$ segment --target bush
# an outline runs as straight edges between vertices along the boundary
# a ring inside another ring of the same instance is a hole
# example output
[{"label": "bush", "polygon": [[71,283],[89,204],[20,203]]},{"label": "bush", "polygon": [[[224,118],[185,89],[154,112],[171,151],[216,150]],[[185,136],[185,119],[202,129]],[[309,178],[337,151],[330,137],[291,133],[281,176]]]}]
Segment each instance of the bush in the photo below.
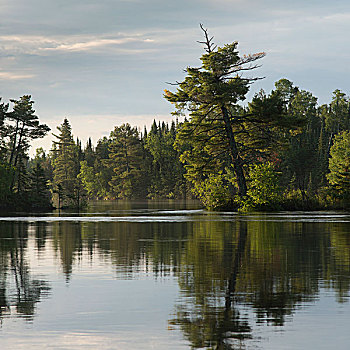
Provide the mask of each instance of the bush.
[{"label": "bush", "polygon": [[261,164],[254,164],[249,167],[249,186],[246,199],[242,201],[241,211],[264,210],[277,210],[281,208],[280,203],[281,203],[282,193],[279,183],[279,174],[272,163],[269,162]]}]

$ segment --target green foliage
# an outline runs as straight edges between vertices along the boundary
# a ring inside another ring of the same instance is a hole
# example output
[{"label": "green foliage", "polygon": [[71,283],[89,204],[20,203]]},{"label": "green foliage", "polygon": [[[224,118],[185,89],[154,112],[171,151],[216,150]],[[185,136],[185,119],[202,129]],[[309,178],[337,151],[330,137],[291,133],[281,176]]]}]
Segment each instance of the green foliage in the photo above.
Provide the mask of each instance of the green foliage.
[{"label": "green foliage", "polygon": [[81,180],[83,186],[87,193],[89,199],[102,198],[106,196],[104,186],[104,182],[103,175],[101,171],[96,173],[94,167],[88,166],[88,162],[85,160],[80,162],[80,172],[77,177]]},{"label": "green foliage", "polygon": [[328,108],[328,112],[325,117],[325,122],[326,128],[329,132],[334,133],[338,133],[342,131],[350,129],[349,108],[349,99],[346,94],[337,89],[333,93],[332,100]]},{"label": "green foliage", "polygon": [[257,68],[252,63],[264,57],[264,53],[240,56],[237,49],[237,42],[216,48],[205,29],[201,27],[204,33],[205,39],[204,45],[206,53],[201,56],[202,66],[198,68],[187,67],[187,75],[183,82],[179,83],[176,93],[165,90],[165,98],[170,102],[175,104],[176,113],[180,114],[187,110],[190,114],[190,119],[182,127],[177,137],[181,141],[189,142],[194,149],[197,157],[200,153],[199,149],[203,149],[205,153],[214,159],[219,156],[226,158],[233,164],[240,196],[244,196],[247,189],[243,167],[244,163],[242,156],[242,146],[238,140],[238,134],[249,134],[245,125],[248,121],[247,113],[242,113],[236,103],[244,100],[253,79],[241,77],[240,72]]},{"label": "green foliage", "polygon": [[4,205],[8,200],[11,194],[11,188],[10,190],[12,180],[14,175],[14,168],[9,165],[8,163],[4,163],[0,162],[0,200],[2,204],[0,207]]},{"label": "green foliage", "polygon": [[[275,83],[275,90],[267,94],[262,90],[244,105],[239,104],[244,100],[254,78],[244,78],[242,72],[257,69],[256,61],[264,57],[264,53],[240,56],[236,42],[216,48],[203,27],[205,51],[201,58],[202,65],[197,68],[187,67],[185,79],[179,83],[176,92],[165,91],[165,98],[176,106],[174,115],[190,115],[181,122],[172,122],[170,126],[163,122],[154,122],[149,131],[145,128],[143,134],[128,124],[115,127],[110,136],[99,139],[95,148],[89,138],[84,149],[80,140],[74,141],[70,124],[67,119],[58,127],[59,133],[49,154],[39,147],[33,159],[29,159],[28,152],[31,141],[44,136],[50,129],[44,124],[40,124],[33,108],[33,102],[30,95],[25,95],[17,100],[10,100],[13,108],[9,110],[9,104],[0,102],[0,194],[1,208],[31,208],[48,207],[47,185],[49,181],[55,205],[61,207],[81,207],[87,197],[92,199],[143,198],[199,198],[206,207],[236,209],[241,206],[242,210],[305,209],[315,209],[347,206],[350,201],[349,144],[350,120],[349,116],[350,104],[349,97],[340,90],[334,90],[331,103],[318,106],[316,97],[309,92],[296,87],[289,79],[281,79]],[[279,175],[274,169],[278,167]]]},{"label": "green foliage", "polygon": [[124,124],[119,127],[115,127],[110,136],[111,140],[109,147],[110,154],[109,155],[109,165],[113,168],[114,174],[110,182],[112,194],[117,198],[128,198],[139,197],[143,189],[141,181],[142,177],[142,150],[138,132],[136,128],[132,128],[129,124]]},{"label": "green foliage", "polygon": [[56,128],[60,131],[60,135],[55,135],[58,140],[55,143],[56,147],[53,152],[53,183],[52,181],[53,192],[57,194],[55,197],[56,206],[61,207],[73,207],[78,208],[84,205],[84,190],[78,175],[80,171],[80,167],[79,150],[73,139],[70,123],[67,119],[64,119],[63,123]]},{"label": "green foliage", "polygon": [[[264,57],[264,53],[240,56],[237,50],[237,42],[216,49],[209,38],[206,30],[202,28],[205,35],[205,48],[206,52],[201,58],[202,64],[201,68],[187,68],[187,75],[184,80],[178,84],[178,88],[176,92],[165,91],[165,98],[175,105],[177,115],[183,112],[186,108],[191,118],[183,124],[177,135],[175,144],[178,150],[182,149],[181,160],[185,165],[186,176],[196,187],[196,193],[206,192],[206,180],[221,170],[224,177],[228,177],[234,174],[235,187],[230,187],[227,205],[236,201],[236,197],[245,198],[247,194],[246,174],[248,170],[248,166],[262,160],[268,160],[275,156],[291,130],[300,127],[304,121],[305,116],[292,117],[286,113],[285,93],[274,91],[268,95],[262,91],[254,96],[248,107],[242,107],[237,103],[244,100],[251,83],[256,79],[242,77],[242,72],[252,70],[258,67],[254,62]],[[232,169],[231,174],[227,173],[227,169]],[[200,191],[200,185],[205,187]]]},{"label": "green foliage", "polygon": [[20,157],[28,151],[30,141],[35,139],[44,137],[50,129],[47,125],[39,123],[38,117],[34,114],[35,112],[33,108],[34,101],[32,101],[30,95],[24,95],[18,100],[10,100],[13,104],[13,110],[7,114],[7,118],[14,123],[7,126],[7,136],[9,140],[9,164],[16,166]]},{"label": "green foliage", "polygon": [[30,177],[30,186],[28,192],[32,208],[39,209],[49,209],[52,207],[51,202],[51,195],[48,184],[48,179],[45,175],[44,170],[39,161],[37,161],[31,172]]},{"label": "green foliage", "polygon": [[247,198],[243,202],[242,211],[258,210],[273,210],[280,209],[282,194],[281,188],[279,184],[280,174],[275,170],[275,166],[270,162],[251,165],[249,168],[249,188],[247,192]]},{"label": "green foliage", "polygon": [[330,150],[329,169],[329,174],[327,174],[327,178],[331,186],[336,190],[338,198],[342,198],[348,205],[350,202],[350,131],[345,131],[335,136],[333,145]]},{"label": "green foliage", "polygon": [[288,134],[285,139],[285,147],[280,151],[281,167],[283,174],[282,184],[292,193],[300,193],[305,202],[316,195],[316,191],[324,176],[325,167],[323,165],[325,160],[324,141],[325,134],[323,125],[317,109],[317,98],[307,91],[301,90],[293,85],[293,83],[286,79],[282,79],[275,84],[277,92],[281,94],[285,102],[287,118],[301,121],[303,128]]},{"label": "green foliage", "polygon": [[207,178],[197,181],[192,182],[193,186],[192,191],[201,201],[207,208],[216,209],[221,209],[225,208],[229,206],[232,208],[232,198],[230,194],[230,185],[227,180],[226,175],[221,172],[214,174],[210,174]]},{"label": "green foliage", "polygon": [[150,131],[146,136],[144,140],[145,156],[145,163],[148,167],[147,171],[150,177],[148,181],[148,197],[153,198],[169,198],[185,196],[183,193],[183,168],[179,158],[177,150],[174,147],[176,132],[176,126],[174,122],[172,124],[170,130],[167,124],[164,123],[157,125],[154,120]]}]

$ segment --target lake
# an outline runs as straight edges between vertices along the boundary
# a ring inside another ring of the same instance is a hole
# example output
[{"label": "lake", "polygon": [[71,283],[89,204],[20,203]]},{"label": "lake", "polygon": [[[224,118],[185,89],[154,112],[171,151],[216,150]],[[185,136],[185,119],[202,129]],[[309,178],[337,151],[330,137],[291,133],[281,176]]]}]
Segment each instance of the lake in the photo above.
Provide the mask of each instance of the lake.
[{"label": "lake", "polygon": [[189,349],[330,349],[336,345],[337,349],[350,349],[350,212],[293,212],[240,214],[228,212],[211,212],[203,210],[196,201],[121,202],[94,202],[83,212],[58,211],[42,214],[13,214],[0,217],[0,349],[7,349]]}]

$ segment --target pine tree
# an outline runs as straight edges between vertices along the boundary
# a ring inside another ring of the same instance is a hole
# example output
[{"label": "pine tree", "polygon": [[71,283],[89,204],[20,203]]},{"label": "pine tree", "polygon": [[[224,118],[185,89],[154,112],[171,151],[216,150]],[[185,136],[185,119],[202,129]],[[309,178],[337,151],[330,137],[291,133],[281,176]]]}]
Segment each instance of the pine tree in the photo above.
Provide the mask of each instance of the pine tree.
[{"label": "pine tree", "polygon": [[344,131],[339,134],[335,136],[334,143],[331,148],[330,152],[329,167],[329,173],[327,174],[327,178],[330,184],[335,190],[338,196],[344,200],[349,206],[350,200],[350,131]]},{"label": "pine tree", "polygon": [[124,198],[143,197],[146,189],[144,187],[141,182],[142,178],[142,148],[137,129],[132,127],[128,124],[124,124],[119,127],[115,127],[114,131],[111,132],[111,143],[109,147],[110,154],[109,155],[109,165],[113,168],[114,174],[110,182],[112,192],[116,198]]},{"label": "pine tree", "polygon": [[89,138],[86,145],[85,149],[83,151],[83,159],[87,162],[87,166],[92,167],[94,164],[96,158],[94,150],[92,144],[91,138]]},{"label": "pine tree", "polygon": [[154,198],[172,198],[180,196],[182,190],[181,185],[183,173],[182,170],[182,165],[179,160],[178,152],[175,150],[174,146],[176,134],[175,123],[172,123],[171,128],[163,122],[162,125],[157,126],[155,121],[154,121],[145,141],[145,147],[151,158],[152,165],[151,163],[150,169],[151,177],[149,191],[149,197]]},{"label": "pine tree", "polygon": [[13,111],[8,113],[8,118],[14,122],[14,126],[9,129],[10,145],[9,164],[16,166],[20,155],[26,152],[29,147],[29,142],[35,139],[44,137],[50,129],[47,125],[39,123],[38,117],[34,114],[35,112],[33,108],[34,101],[31,101],[31,95],[24,95],[18,100],[9,100],[14,104]]},{"label": "pine tree", "polygon": [[187,150],[180,156],[186,164],[187,171],[186,175],[192,182],[197,187],[211,175],[216,174],[220,171],[224,173],[228,171],[234,174],[234,180],[238,188],[238,195],[243,199],[247,193],[247,186],[245,170],[246,164],[250,164],[267,151],[272,151],[277,137],[276,128],[291,128],[296,122],[284,117],[285,106],[280,94],[276,93],[267,96],[262,92],[255,96],[247,109],[240,107],[239,102],[244,101],[249,90],[251,83],[258,78],[242,78],[242,72],[253,70],[259,66],[255,62],[264,57],[266,53],[239,56],[236,42],[217,48],[209,37],[207,31],[202,27],[205,37],[204,43],[206,52],[201,58],[202,66],[198,68],[186,68],[187,75],[184,81],[177,84],[179,89],[174,93],[166,90],[164,96],[170,102],[175,104],[177,114],[183,114],[184,110],[190,111],[190,120],[184,123],[177,137],[178,146],[187,145]]},{"label": "pine tree", "polygon": [[60,131],[60,135],[53,135],[59,140],[54,142],[56,145],[55,154],[53,162],[53,191],[58,194],[58,200],[61,206],[67,206],[79,208],[83,204],[82,201],[84,194],[83,187],[79,178],[78,177],[80,170],[79,151],[73,139],[71,127],[68,120],[64,119],[63,123],[56,128]]},{"label": "pine tree", "polygon": [[37,161],[34,166],[31,172],[30,177],[30,183],[29,196],[32,208],[36,208],[45,209],[51,208],[51,197],[48,185],[48,179],[45,175],[44,170],[39,161]]},{"label": "pine tree", "polygon": [[300,191],[303,199],[306,199],[307,193],[313,194],[320,178],[318,162],[319,158],[319,140],[321,129],[321,120],[318,115],[317,110],[317,98],[307,91],[301,90],[297,87],[293,86],[293,83],[286,79],[283,79],[275,83],[276,91],[282,93],[285,97],[285,101],[287,108],[286,112],[289,118],[297,120],[303,119],[305,122],[303,129],[297,133],[290,133],[286,139],[286,147],[281,154],[282,162],[282,168],[284,172],[284,182],[289,183],[292,188]]}]

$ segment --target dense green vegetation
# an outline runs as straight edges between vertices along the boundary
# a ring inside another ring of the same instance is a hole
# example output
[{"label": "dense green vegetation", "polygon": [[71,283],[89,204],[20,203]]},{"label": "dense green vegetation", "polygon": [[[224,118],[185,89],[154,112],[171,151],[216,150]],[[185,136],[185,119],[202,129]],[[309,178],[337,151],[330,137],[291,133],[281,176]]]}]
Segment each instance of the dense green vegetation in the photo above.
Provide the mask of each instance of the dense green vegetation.
[{"label": "dense green vegetation", "polygon": [[345,93],[335,89],[330,104],[318,105],[316,97],[285,79],[278,80],[272,93],[258,92],[250,102],[245,99],[252,83],[259,78],[245,78],[243,72],[258,69],[256,62],[264,57],[264,53],[239,56],[236,42],[217,48],[204,30],[205,54],[201,57],[202,65],[197,68],[187,67],[185,80],[176,84],[176,92],[165,90],[165,98],[175,105],[176,120],[170,124],[154,122],[150,129],[142,132],[128,124],[116,126],[109,136],[100,139],[94,147],[90,139],[84,147],[79,139],[75,141],[68,118],[58,127],[57,139],[48,153],[39,148],[34,159],[29,159],[28,150],[31,141],[46,135],[50,128],[38,122],[30,95],[9,101],[13,104],[11,112],[7,103],[0,103],[0,196],[2,208],[31,210],[58,207],[81,207],[90,199],[199,198],[206,207],[251,210],[300,209],[316,209],[326,207],[350,207],[350,102]]}]

